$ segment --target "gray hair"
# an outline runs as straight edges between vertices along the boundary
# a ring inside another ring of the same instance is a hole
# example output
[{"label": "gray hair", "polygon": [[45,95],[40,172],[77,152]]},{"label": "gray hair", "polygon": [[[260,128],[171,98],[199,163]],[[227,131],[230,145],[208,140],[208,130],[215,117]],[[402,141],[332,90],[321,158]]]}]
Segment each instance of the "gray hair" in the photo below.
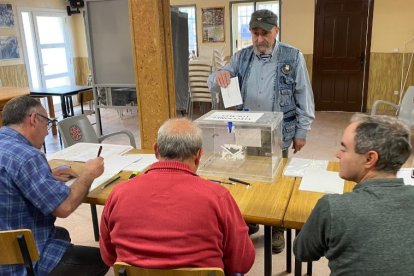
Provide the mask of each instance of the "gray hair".
[{"label": "gray hair", "polygon": [[41,103],[37,100],[29,96],[19,96],[7,102],[3,109],[2,114],[3,125],[7,126],[12,125],[16,125],[20,124],[24,122],[25,117],[34,112],[41,107],[42,107]]},{"label": "gray hair", "polygon": [[359,122],[359,124],[356,128],[355,133],[355,153],[362,154],[372,150],[377,152],[379,157],[375,168],[380,171],[395,173],[397,172],[410,156],[412,149],[410,142],[410,129],[402,122],[393,117],[377,115],[371,116],[360,114],[356,114],[351,118],[351,122]]},{"label": "gray hair", "polygon": [[188,119],[178,118],[167,120],[160,128],[158,132],[157,143],[160,157],[171,160],[178,160],[182,161],[195,156],[202,147],[202,131],[197,125]]}]

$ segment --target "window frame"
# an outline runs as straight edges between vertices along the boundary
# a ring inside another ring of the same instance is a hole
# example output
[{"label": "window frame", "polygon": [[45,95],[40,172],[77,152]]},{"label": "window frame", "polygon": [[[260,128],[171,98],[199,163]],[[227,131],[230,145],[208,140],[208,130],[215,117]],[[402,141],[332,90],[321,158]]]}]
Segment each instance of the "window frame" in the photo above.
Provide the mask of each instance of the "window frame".
[{"label": "window frame", "polygon": [[[195,55],[198,56],[199,52],[198,32],[197,27],[197,8],[196,4],[183,4],[181,5],[172,5],[172,7],[176,8],[182,12],[180,9],[181,8],[194,8],[194,17],[195,35],[195,48],[196,52]],[[190,52],[191,50],[189,44],[189,55],[191,54]],[[190,33],[189,31],[189,35],[190,37]],[[190,38],[189,41],[190,43]]]},{"label": "window frame", "polygon": [[234,48],[233,30],[234,26],[233,25],[233,5],[236,4],[253,4],[253,12],[257,10],[257,3],[266,2],[273,2],[275,1],[279,3],[279,10],[277,14],[278,16],[279,33],[278,35],[279,41],[282,41],[282,37],[281,24],[282,20],[281,20],[282,0],[258,0],[256,1],[232,1],[229,3],[230,23],[230,51],[232,56],[235,53]]}]

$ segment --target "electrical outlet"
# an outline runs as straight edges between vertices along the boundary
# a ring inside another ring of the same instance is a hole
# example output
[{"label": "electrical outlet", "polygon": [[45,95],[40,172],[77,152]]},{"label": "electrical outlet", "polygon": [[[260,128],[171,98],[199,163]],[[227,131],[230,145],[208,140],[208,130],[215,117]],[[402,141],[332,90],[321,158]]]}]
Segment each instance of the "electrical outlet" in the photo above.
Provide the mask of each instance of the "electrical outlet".
[{"label": "electrical outlet", "polygon": [[399,91],[395,91],[393,92],[395,96],[398,96],[399,95]]}]

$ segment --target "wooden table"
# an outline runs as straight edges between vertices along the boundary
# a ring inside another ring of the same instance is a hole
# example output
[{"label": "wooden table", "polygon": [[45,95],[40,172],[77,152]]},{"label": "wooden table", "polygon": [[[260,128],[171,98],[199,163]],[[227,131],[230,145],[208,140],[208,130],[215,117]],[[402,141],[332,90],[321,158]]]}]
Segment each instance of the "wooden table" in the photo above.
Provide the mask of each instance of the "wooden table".
[{"label": "wooden table", "polygon": [[0,87],[0,127],[2,124],[2,117],[1,113],[5,104],[10,100],[13,98],[18,96],[29,95],[29,88],[9,87]]},{"label": "wooden table", "polygon": [[[323,193],[302,191],[299,188],[302,178],[298,177],[294,182],[294,186],[285,215],[283,219],[283,226],[287,228],[287,243],[289,246],[286,253],[287,259],[287,271],[291,273],[291,256],[292,252],[291,247],[291,230],[296,228],[296,235],[305,223],[319,199],[326,194]],[[330,161],[328,165],[328,171],[339,171],[339,162],[334,161]],[[351,192],[356,184],[355,182],[345,181],[344,192]],[[301,275],[301,263],[295,260],[295,275]],[[312,269],[311,262],[308,265],[308,276]]]},{"label": "wooden table", "polygon": [[[294,185],[295,177],[286,177],[282,175],[284,166],[288,160],[283,160],[273,183],[268,183],[249,181],[250,187],[241,184],[231,185],[224,185],[230,192],[237,203],[246,222],[261,224],[265,226],[264,255],[264,270],[266,276],[270,276],[272,272],[271,226],[282,226],[283,219]],[[96,205],[104,205],[110,193],[117,183],[115,183],[102,190],[99,186],[88,194],[84,202],[91,204],[92,219],[94,226],[95,240],[99,239],[99,230],[96,209]],[[131,172],[120,172],[121,177],[117,182],[121,182],[129,178]],[[128,153],[149,153],[152,151],[137,150],[133,150]],[[52,160],[50,163],[52,167],[63,163],[61,161]],[[69,163],[75,170],[79,163]],[[208,177],[210,179],[220,179],[222,178]]]}]

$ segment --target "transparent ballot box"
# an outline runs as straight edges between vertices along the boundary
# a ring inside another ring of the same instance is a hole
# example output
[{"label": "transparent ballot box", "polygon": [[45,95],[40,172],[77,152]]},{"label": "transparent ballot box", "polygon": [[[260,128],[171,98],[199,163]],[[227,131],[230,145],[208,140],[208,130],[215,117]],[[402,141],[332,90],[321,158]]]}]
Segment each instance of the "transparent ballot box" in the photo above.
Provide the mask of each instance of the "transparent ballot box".
[{"label": "transparent ballot box", "polygon": [[282,129],[283,113],[279,112],[256,112],[212,110],[195,121],[202,130],[204,153],[197,174],[205,176],[230,177],[253,181],[272,182],[281,162],[282,156]]}]

